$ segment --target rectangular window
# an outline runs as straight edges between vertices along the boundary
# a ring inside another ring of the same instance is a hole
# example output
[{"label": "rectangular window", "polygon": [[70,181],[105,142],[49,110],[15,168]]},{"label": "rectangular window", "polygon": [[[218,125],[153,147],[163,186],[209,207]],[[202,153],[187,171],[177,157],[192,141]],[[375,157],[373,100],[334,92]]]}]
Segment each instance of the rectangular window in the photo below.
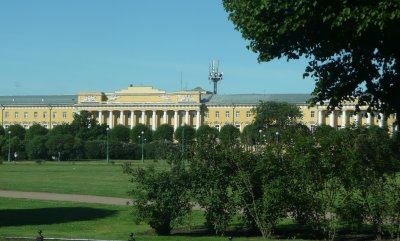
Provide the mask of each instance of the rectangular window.
[{"label": "rectangular window", "polygon": [[226,111],[226,117],[229,118],[230,116],[230,112],[228,111]]},{"label": "rectangular window", "polygon": [[57,117],[57,112],[53,112],[53,119],[56,119]]},{"label": "rectangular window", "polygon": [[28,112],[24,112],[24,119],[27,119],[28,117]]},{"label": "rectangular window", "polygon": [[240,111],[236,111],[236,118],[240,118]]},{"label": "rectangular window", "polygon": [[9,118],[9,112],[5,112],[5,118]]},{"label": "rectangular window", "polygon": [[19,118],[19,112],[15,112],[15,119]]},{"label": "rectangular window", "polygon": [[246,116],[248,119],[251,115],[251,112],[250,111],[246,111]]},{"label": "rectangular window", "polygon": [[218,118],[219,118],[219,111],[216,111],[215,113],[215,117]]},{"label": "rectangular window", "polygon": [[34,119],[37,119],[38,117],[38,112],[34,112]]},{"label": "rectangular window", "polygon": [[[43,118],[47,118],[47,112],[43,112]],[[46,128],[47,128],[47,127],[46,126]]]},{"label": "rectangular window", "polygon": [[220,125],[219,124],[215,124],[214,126],[217,130],[218,129],[219,132],[220,130]]},{"label": "rectangular window", "polygon": [[311,124],[310,127],[311,132],[313,133],[315,129],[315,125],[313,124]]},{"label": "rectangular window", "polygon": [[193,111],[195,112],[192,112],[192,116],[194,119],[197,115],[197,112]]},{"label": "rectangular window", "polygon": [[209,118],[207,117],[209,117],[209,112],[207,111],[204,112],[205,117]]},{"label": "rectangular window", "polygon": [[64,111],[62,115],[64,120],[65,119],[67,118],[67,113],[65,112]]},{"label": "rectangular window", "polygon": [[311,111],[311,118],[314,118],[315,116],[315,111]]}]

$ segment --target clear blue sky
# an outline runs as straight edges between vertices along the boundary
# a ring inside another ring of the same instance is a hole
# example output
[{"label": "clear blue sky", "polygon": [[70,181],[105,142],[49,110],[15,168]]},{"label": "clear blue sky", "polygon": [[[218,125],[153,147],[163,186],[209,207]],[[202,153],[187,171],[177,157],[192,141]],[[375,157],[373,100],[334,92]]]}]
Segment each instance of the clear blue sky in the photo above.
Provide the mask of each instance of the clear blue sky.
[{"label": "clear blue sky", "polygon": [[86,91],[112,91],[125,88],[131,84],[135,85],[152,86],[163,90],[174,91],[181,89],[181,72],[182,76],[183,89],[190,89],[198,86],[212,91],[213,85],[207,80],[209,63],[214,59],[219,60],[224,77],[218,88],[220,94],[239,93],[310,93],[314,85],[314,81],[302,79],[302,75],[306,64],[304,60],[288,62],[284,59],[261,64],[257,62],[257,55],[246,49],[247,44],[229,20],[221,2],[217,0],[72,0],[0,0],[0,95],[75,94]]}]

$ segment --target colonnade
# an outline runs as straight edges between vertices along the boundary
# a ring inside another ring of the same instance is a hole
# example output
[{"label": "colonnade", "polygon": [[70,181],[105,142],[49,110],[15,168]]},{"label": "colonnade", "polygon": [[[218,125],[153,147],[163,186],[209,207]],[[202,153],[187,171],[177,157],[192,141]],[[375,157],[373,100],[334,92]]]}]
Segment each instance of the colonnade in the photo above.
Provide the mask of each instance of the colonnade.
[{"label": "colonnade", "polygon": [[[190,126],[191,122],[196,126],[196,130],[201,124],[201,115],[200,110],[101,110],[95,111],[91,110],[92,114],[97,112],[97,119],[100,124],[107,124],[109,128],[113,128],[115,124],[128,125],[132,128],[139,123],[146,125],[151,117],[151,123],[149,123],[154,131],[157,127],[157,125],[165,124],[169,124],[174,126],[174,130],[176,130],[180,124],[186,124]],[[119,121],[117,124],[115,118],[119,117]],[[125,114],[128,114],[130,118],[126,118]],[[191,113],[194,117],[189,117]]]},{"label": "colonnade", "polygon": [[[347,127],[350,122],[350,118],[349,114],[350,110],[341,110],[341,113],[338,111],[333,111],[329,112],[328,110],[318,110],[318,125],[320,125],[324,124],[325,117],[324,115],[325,113],[329,113],[329,125],[332,127],[337,127],[339,123],[337,123],[337,117],[340,117],[341,117],[341,121],[340,126],[343,128]],[[351,111],[353,116],[353,124],[356,126],[360,125],[361,119],[360,113],[356,113],[353,111]],[[386,117],[383,113],[379,113],[378,122],[378,126],[382,128],[383,127],[384,127],[386,121]],[[367,114],[366,121],[366,125],[369,126],[373,125],[373,116],[371,113],[363,112]]]}]

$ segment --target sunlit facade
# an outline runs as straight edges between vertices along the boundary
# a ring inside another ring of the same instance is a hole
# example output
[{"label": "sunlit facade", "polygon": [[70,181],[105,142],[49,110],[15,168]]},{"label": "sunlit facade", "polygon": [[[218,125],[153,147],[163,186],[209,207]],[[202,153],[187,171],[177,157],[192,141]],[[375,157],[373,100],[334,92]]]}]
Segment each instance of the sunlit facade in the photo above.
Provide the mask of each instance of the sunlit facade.
[{"label": "sunlit facade", "polygon": [[19,124],[26,128],[34,124],[39,124],[50,129],[57,125],[72,122],[74,114],[84,110],[91,112],[99,124],[106,124],[111,128],[119,124],[132,128],[139,123],[145,124],[154,130],[160,125],[169,124],[176,128],[181,125],[189,125],[197,129],[200,125],[209,125],[218,129],[227,124],[232,124],[242,131],[244,127],[252,122],[254,116],[250,110],[255,107],[262,101],[276,101],[293,103],[300,108],[302,115],[301,122],[312,129],[319,125],[329,125],[336,128],[343,128],[351,126],[368,126],[375,125],[388,128],[391,133],[399,129],[395,123],[396,115],[385,116],[381,113],[367,113],[365,107],[356,113],[354,103],[345,104],[342,109],[329,112],[324,105],[309,107],[305,101],[311,97],[307,94],[245,94],[215,95],[200,88],[173,92],[167,92],[150,87],[138,86],[131,86],[126,89],[110,92],[84,92],[74,95],[26,96],[0,96],[1,114],[0,124],[6,128],[11,125]]}]

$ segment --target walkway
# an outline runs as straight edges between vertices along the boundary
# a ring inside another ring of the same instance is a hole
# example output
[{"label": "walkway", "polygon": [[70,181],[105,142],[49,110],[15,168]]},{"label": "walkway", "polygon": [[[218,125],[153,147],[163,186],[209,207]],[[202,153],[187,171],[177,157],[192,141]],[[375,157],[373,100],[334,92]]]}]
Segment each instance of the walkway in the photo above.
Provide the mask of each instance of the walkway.
[{"label": "walkway", "polygon": [[129,199],[125,198],[106,197],[102,196],[83,195],[71,194],[58,194],[54,193],[36,192],[11,191],[6,190],[0,190],[0,197],[17,198],[31,199],[42,200],[67,201],[75,202],[94,203],[102,204],[117,205],[126,205],[131,202]]}]

